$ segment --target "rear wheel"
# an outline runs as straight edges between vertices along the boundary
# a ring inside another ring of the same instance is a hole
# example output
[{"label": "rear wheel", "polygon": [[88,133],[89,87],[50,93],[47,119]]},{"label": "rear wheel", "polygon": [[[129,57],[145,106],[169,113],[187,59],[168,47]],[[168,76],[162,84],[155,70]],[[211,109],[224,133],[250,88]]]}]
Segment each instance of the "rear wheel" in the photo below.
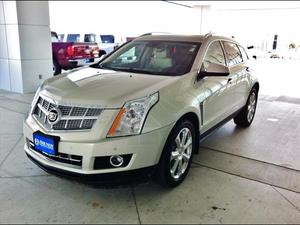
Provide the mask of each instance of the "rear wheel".
[{"label": "rear wheel", "polygon": [[157,171],[157,179],[160,184],[171,187],[174,187],[180,184],[185,178],[190,168],[191,163],[193,154],[195,152],[196,142],[196,136],[195,129],[192,123],[188,120],[184,120],[179,122],[176,126],[171,132],[168,138],[163,151],[159,164]]},{"label": "rear wheel", "polygon": [[257,98],[257,90],[254,88],[253,88],[250,93],[245,107],[244,107],[234,119],[235,124],[241,127],[246,127],[250,126],[254,118],[255,112],[256,112]]},{"label": "rear wheel", "polygon": [[54,58],[53,60],[53,75],[57,75],[61,73],[61,69],[62,70],[60,66]]}]

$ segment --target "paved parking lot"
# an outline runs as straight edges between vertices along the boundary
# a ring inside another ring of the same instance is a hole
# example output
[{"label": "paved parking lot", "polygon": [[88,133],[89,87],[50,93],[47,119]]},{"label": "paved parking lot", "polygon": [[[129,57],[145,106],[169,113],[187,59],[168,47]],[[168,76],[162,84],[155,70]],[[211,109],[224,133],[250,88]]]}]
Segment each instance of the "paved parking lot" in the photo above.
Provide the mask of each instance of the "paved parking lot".
[{"label": "paved parking lot", "polygon": [[136,224],[149,223],[299,223],[300,219],[300,113],[300,106],[299,99],[286,97],[283,89],[277,96],[266,95],[268,88],[266,84],[264,94],[259,96],[259,103],[255,120],[250,129],[240,129],[230,122],[207,138],[201,143],[200,152],[194,159],[191,171],[184,183],[175,189],[165,189],[150,181],[146,183],[133,185],[127,184],[117,187],[93,187],[47,174],[30,161],[23,152],[22,122],[30,106],[32,94],[18,94],[0,91],[0,223],[132,223]]}]

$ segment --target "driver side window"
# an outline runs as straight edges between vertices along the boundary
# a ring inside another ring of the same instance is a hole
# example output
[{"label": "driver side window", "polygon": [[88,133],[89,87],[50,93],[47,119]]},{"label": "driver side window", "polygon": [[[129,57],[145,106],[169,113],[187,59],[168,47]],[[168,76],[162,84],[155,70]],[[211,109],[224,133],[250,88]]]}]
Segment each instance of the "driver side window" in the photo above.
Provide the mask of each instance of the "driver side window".
[{"label": "driver side window", "polygon": [[209,64],[212,63],[218,64],[226,66],[226,64],[224,54],[221,46],[219,41],[214,41],[209,47],[206,53],[204,60],[203,59],[202,70],[204,70],[205,71],[208,67]]}]

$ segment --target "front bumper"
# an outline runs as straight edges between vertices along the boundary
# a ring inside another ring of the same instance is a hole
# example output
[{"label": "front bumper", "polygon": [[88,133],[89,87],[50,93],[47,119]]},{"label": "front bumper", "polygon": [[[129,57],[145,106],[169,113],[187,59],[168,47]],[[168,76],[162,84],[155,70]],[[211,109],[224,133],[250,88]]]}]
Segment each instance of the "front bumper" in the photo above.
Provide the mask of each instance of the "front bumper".
[{"label": "front bumper", "polygon": [[152,166],[129,171],[119,172],[100,174],[82,174],[68,171],[56,168],[51,166],[45,165],[41,163],[34,158],[27,154],[28,158],[42,169],[47,172],[51,174],[69,179],[77,180],[77,181],[89,184],[122,184],[129,181],[136,183],[147,181],[150,177],[151,178],[155,171],[156,166]]},{"label": "front bumper", "polygon": [[[158,162],[166,140],[173,126],[171,125],[140,135],[117,138],[106,138],[95,141],[86,142],[82,140],[77,141],[73,140],[66,140],[65,136],[71,136],[70,132],[60,133],[61,140],[58,145],[58,152],[69,157],[77,156],[81,157],[81,163],[76,165],[68,163],[67,161],[58,161],[40,153],[34,149],[32,145],[33,141],[33,133],[37,131],[43,132],[43,129],[31,119],[24,122],[24,132],[25,144],[24,148],[27,155],[36,163],[41,167],[51,172],[50,170],[55,171],[62,174],[62,172],[72,174],[77,176],[115,173],[120,172],[132,171],[143,168],[155,166]],[[113,155],[131,155],[129,162],[125,167],[95,168],[97,159],[105,157],[107,158]],[[82,135],[86,136],[87,132],[82,132]],[[80,131],[75,134],[80,136]],[[57,133],[52,135],[58,135]]]}]

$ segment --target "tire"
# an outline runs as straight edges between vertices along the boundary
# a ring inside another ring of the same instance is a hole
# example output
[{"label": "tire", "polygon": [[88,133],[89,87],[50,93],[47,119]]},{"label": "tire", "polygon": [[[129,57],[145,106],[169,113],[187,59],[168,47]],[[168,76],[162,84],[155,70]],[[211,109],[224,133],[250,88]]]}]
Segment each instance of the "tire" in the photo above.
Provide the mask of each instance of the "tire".
[{"label": "tire", "polygon": [[251,124],[254,118],[256,110],[257,102],[258,91],[254,88],[253,88],[250,93],[248,97],[246,105],[243,108],[235,118],[234,116],[234,121],[237,126],[244,127],[249,127]]},{"label": "tire", "polygon": [[[156,173],[156,181],[162,185],[169,187],[175,187],[179,185],[185,178],[190,168],[192,160],[193,153],[195,152],[196,144],[197,139],[195,129],[192,123],[188,120],[183,120],[178,122],[171,132],[167,140],[162,153],[158,167]],[[187,145],[185,149],[182,145],[184,143],[186,144],[191,141],[191,143]],[[186,138],[184,142],[184,138],[184,134],[186,134]]]},{"label": "tire", "polygon": [[53,74],[54,76],[60,74],[61,74],[62,69],[61,68],[60,66],[54,58],[53,61]]}]

